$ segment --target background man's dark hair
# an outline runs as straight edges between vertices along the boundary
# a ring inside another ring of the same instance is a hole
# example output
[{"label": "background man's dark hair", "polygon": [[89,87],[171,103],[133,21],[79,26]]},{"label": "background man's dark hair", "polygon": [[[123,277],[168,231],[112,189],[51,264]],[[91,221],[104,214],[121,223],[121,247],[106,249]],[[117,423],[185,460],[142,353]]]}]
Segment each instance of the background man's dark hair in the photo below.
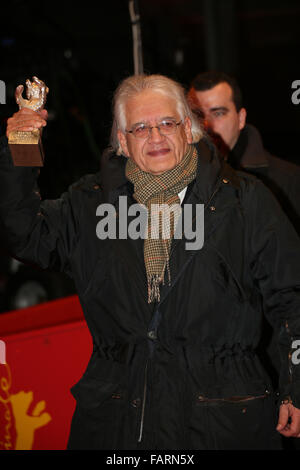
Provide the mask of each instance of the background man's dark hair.
[{"label": "background man's dark hair", "polygon": [[191,88],[193,88],[197,91],[205,91],[210,89],[221,83],[225,82],[231,87],[232,91],[232,99],[238,113],[243,106],[242,101],[242,95],[241,90],[235,78],[228,75],[223,72],[213,71],[201,73],[194,78],[191,84]]}]

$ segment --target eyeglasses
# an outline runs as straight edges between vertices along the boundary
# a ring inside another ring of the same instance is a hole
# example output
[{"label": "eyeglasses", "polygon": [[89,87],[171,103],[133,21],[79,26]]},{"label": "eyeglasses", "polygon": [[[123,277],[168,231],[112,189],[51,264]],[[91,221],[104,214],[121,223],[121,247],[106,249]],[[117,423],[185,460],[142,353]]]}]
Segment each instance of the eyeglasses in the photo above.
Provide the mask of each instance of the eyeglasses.
[{"label": "eyeglasses", "polygon": [[175,133],[177,128],[182,122],[182,121],[177,122],[173,119],[164,119],[155,126],[151,126],[144,123],[140,123],[136,125],[129,131],[126,130],[127,133],[131,133],[134,137],[142,139],[147,139],[150,135],[150,131],[155,128],[157,128],[161,135],[171,135]]}]

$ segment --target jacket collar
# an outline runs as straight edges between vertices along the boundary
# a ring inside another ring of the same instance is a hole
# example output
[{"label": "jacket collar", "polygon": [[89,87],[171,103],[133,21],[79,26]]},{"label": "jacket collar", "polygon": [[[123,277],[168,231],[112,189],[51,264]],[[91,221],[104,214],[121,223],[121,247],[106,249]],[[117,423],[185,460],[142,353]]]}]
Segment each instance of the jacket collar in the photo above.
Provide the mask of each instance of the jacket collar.
[{"label": "jacket collar", "polygon": [[261,136],[258,130],[254,126],[247,124],[241,132],[236,144],[232,150],[229,154],[228,159],[228,163],[237,169],[239,168],[243,169],[252,168],[252,169],[259,168],[264,168],[269,166],[268,156],[268,152],[264,148]]},{"label": "jacket collar", "polygon": [[[207,138],[203,138],[196,145],[198,156],[198,162],[196,180],[192,191],[196,193],[197,199],[205,203],[208,202],[216,186],[218,180],[222,179],[231,185],[239,188],[239,178],[233,169],[222,159],[213,143]],[[125,175],[126,157],[116,155],[112,149],[108,148],[104,152],[101,159],[100,170],[101,187],[106,201],[114,205],[120,195],[128,195],[132,196],[134,190],[132,183],[128,181]]]},{"label": "jacket collar", "polygon": [[209,138],[203,138],[196,146],[198,153],[199,161],[197,171],[196,183],[194,188],[197,190],[197,194],[200,200],[205,204],[207,204],[218,185],[224,182],[238,189],[240,186],[239,178],[235,171],[228,165],[220,155],[216,147]]},{"label": "jacket collar", "polygon": [[130,187],[130,183],[127,179],[125,175],[126,157],[120,155],[116,155],[112,148],[108,147],[103,153],[101,159],[100,166],[100,170],[101,188],[103,192],[105,201],[109,203],[114,204],[120,195],[124,194],[124,192],[128,192]]}]

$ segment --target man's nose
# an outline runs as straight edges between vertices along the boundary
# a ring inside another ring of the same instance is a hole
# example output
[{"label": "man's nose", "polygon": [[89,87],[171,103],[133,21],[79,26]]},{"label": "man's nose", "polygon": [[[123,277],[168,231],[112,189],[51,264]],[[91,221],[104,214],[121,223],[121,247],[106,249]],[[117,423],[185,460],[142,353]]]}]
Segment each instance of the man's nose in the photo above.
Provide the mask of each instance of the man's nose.
[{"label": "man's nose", "polygon": [[151,127],[149,131],[149,135],[148,140],[154,142],[158,142],[164,139],[164,135],[161,134],[158,128],[159,127]]}]

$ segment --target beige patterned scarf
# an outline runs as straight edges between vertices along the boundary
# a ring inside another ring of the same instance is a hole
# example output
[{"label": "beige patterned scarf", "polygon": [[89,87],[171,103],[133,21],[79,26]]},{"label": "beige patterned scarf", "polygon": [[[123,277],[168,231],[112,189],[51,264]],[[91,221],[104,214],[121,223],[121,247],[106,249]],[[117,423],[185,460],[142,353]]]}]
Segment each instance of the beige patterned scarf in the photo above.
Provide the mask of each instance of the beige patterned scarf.
[{"label": "beige patterned scarf", "polygon": [[164,283],[165,272],[167,271],[168,275],[168,282],[170,283],[170,277],[169,258],[171,241],[175,232],[177,222],[181,213],[180,199],[178,195],[189,183],[195,179],[197,168],[197,153],[196,149],[193,145],[189,145],[187,152],[181,162],[172,169],[160,175],[155,175],[142,171],[130,157],[126,165],[126,176],[134,185],[134,197],[138,203],[145,205],[148,211],[148,230],[147,235],[144,241],[144,260],[146,269],[148,288],[148,303],[155,301],[160,301],[160,294],[159,285]]}]

